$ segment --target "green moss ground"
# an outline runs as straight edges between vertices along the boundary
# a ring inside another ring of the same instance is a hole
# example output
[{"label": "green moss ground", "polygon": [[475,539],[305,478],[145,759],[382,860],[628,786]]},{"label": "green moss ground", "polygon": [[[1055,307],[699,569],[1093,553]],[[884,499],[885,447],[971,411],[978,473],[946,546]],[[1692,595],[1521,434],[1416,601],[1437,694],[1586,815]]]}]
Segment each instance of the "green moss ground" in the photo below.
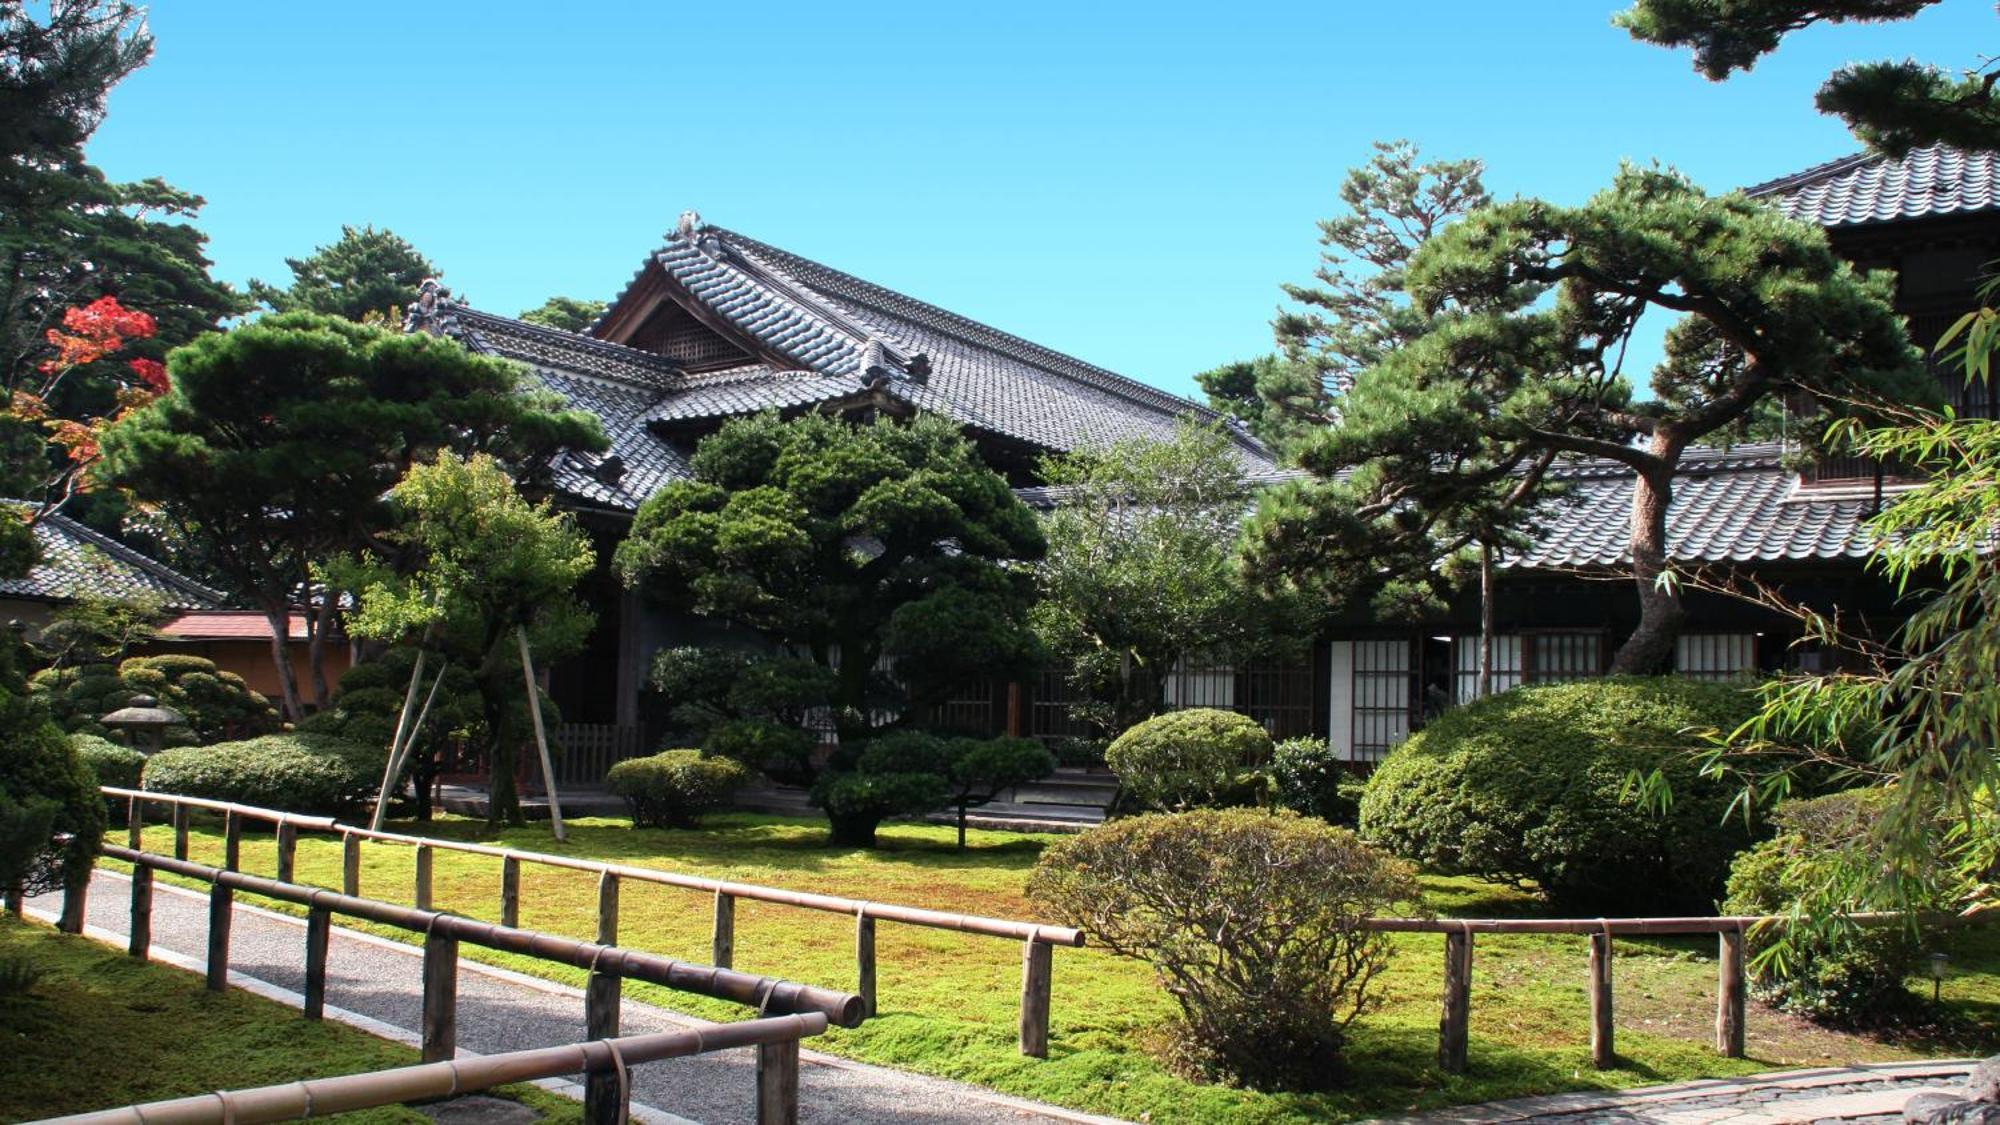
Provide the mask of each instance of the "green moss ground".
[{"label": "green moss ground", "polygon": [[[858,1030],[834,1031],[813,1045],[840,1055],[983,1084],[1007,1093],[1137,1120],[1238,1122],[1334,1120],[1564,1090],[1631,1086],[1800,1066],[1984,1052],[2000,1040],[2000,942],[1983,935],[1962,946],[1935,1028],[1888,1039],[1837,1034],[1758,1008],[1749,1016],[1749,1059],[1725,1061],[1710,1050],[1716,975],[1712,941],[1620,941],[1615,969],[1620,1068],[1599,1073],[1588,1063],[1585,942],[1575,937],[1483,937],[1475,959],[1470,1074],[1447,1077],[1434,1066],[1443,938],[1429,935],[1398,936],[1392,966],[1379,982],[1383,1005],[1355,1023],[1350,1049],[1351,1082],[1344,1092],[1303,1098],[1192,1085],[1165,1072],[1144,1048],[1173,1007],[1145,967],[1093,950],[1056,950],[1050,1059],[1026,1060],[1014,1048],[1020,950],[1014,942],[883,923],[878,928],[880,1015]],[[885,825],[878,850],[830,849],[820,821],[731,813],[699,831],[633,830],[610,818],[573,821],[569,843],[556,845],[545,825],[490,833],[476,821],[448,820],[400,829],[851,897],[1006,917],[1034,917],[1022,891],[1026,875],[1050,836],[974,831],[967,851],[956,851],[949,827],[909,824]],[[828,986],[853,988],[852,919],[777,905],[738,903],[736,968]],[[699,893],[627,883],[621,894],[621,944],[701,962],[708,959],[711,903]],[[594,933],[595,884],[589,873],[530,867],[522,871],[522,925],[579,937]],[[470,916],[498,919],[499,860],[439,851],[436,856],[435,904]],[[1465,879],[1426,878],[1431,904],[1442,915],[1531,914],[1536,902],[1521,892]],[[364,852],[363,894],[407,903],[415,869],[410,848],[370,844]],[[299,844],[298,877],[338,887],[340,852],[334,840],[307,836]],[[644,986],[628,986],[628,995],[718,1018],[742,1018],[742,1010]],[[464,955],[578,985],[583,974],[466,946]],[[276,861],[270,836],[244,840],[245,869],[269,874]],[[193,859],[220,862],[220,834],[197,827]],[[170,830],[148,829],[148,849],[170,850]]]},{"label": "green moss ground", "polygon": [[[41,924],[0,917],[0,963],[23,959],[40,969],[41,979],[26,993],[0,994],[0,1120],[19,1121],[201,1093],[415,1064],[417,1051],[334,1022],[307,1022],[295,1010],[241,991],[209,993],[198,976],[169,966],[135,960],[93,940],[61,934]],[[581,1120],[580,1106],[553,1094],[529,1087],[510,1087],[500,1093],[542,1109],[547,1120]],[[428,1122],[414,1110],[393,1108],[342,1116],[352,1122]]]}]

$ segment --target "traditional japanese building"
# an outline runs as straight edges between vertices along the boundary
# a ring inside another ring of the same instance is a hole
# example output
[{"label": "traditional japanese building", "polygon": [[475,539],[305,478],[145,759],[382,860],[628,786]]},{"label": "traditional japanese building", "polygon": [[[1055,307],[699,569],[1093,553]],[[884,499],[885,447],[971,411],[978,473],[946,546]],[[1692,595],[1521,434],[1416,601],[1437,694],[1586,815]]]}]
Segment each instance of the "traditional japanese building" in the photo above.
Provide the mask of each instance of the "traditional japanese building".
[{"label": "traditional japanese building", "polygon": [[[1033,486],[1039,457],[1123,439],[1169,437],[1182,417],[1228,422],[1201,405],[686,214],[642,265],[602,317],[582,334],[560,331],[472,309],[433,286],[410,317],[411,327],[454,335],[474,349],[524,362],[544,386],[599,417],[612,444],[604,454],[563,454],[554,468],[558,493],[595,533],[606,560],[641,503],[668,482],[689,475],[688,459],[698,441],[730,418],[773,409],[790,414],[817,411],[857,417],[935,414],[955,421],[991,466],[1017,486]],[[602,565],[583,593],[599,608],[599,623],[584,654],[551,670],[550,690],[564,714],[565,773],[586,778],[647,744],[641,695],[651,654],[663,646],[699,641],[715,627],[651,610]],[[1228,424],[1246,468],[1261,472],[1274,465],[1269,451],[1246,431]]]}]

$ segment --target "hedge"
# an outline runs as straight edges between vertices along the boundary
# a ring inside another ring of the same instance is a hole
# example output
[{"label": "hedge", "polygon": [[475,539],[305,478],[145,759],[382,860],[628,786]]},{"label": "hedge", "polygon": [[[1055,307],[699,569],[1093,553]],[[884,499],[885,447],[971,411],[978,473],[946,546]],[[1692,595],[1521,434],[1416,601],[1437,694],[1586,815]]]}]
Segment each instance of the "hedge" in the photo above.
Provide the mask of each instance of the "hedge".
[{"label": "hedge", "polygon": [[378,791],[386,764],[386,749],[315,734],[291,733],[203,747],[182,747],[162,751],[148,759],[141,778],[145,789],[312,814],[339,815],[356,811],[370,802]]}]

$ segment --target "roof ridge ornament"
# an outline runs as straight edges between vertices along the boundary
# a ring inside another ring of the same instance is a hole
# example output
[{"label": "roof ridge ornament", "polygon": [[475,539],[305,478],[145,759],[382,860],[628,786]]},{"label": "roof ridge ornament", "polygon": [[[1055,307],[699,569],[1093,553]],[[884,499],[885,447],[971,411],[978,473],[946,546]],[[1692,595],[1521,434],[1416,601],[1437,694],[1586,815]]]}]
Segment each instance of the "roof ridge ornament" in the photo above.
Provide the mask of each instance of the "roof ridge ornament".
[{"label": "roof ridge ornament", "polygon": [[435,278],[427,278],[420,284],[418,299],[407,309],[403,325],[404,332],[421,332],[448,337],[469,345],[471,341],[471,332],[460,320],[459,313],[464,307],[463,303],[452,296],[451,290],[443,285]]},{"label": "roof ridge ornament", "polygon": [[704,228],[704,224],[698,211],[693,209],[683,210],[679,216],[675,232],[673,237],[682,240],[691,240],[695,234]]}]

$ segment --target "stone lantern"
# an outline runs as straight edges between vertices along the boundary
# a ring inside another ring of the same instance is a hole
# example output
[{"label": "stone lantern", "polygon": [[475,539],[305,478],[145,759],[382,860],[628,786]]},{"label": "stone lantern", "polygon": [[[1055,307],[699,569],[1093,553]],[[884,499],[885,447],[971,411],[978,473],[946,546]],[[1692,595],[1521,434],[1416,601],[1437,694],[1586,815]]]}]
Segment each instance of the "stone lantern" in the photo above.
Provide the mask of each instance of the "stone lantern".
[{"label": "stone lantern", "polygon": [[175,710],[158,706],[155,697],[144,694],[138,694],[131,697],[127,706],[102,716],[100,722],[109,728],[128,731],[132,747],[149,755],[163,749],[165,732],[170,727],[185,724],[186,718]]}]

